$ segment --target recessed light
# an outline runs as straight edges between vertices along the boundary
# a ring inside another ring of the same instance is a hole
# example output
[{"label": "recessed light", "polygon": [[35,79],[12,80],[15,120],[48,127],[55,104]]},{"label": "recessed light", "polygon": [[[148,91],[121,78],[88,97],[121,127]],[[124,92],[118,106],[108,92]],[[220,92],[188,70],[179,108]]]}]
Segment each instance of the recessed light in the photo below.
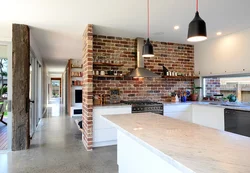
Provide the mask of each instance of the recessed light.
[{"label": "recessed light", "polygon": [[180,28],[180,27],[176,25],[175,27],[174,25],[174,29],[177,30]]},{"label": "recessed light", "polygon": [[218,36],[222,35],[222,32],[218,32],[216,33]]}]

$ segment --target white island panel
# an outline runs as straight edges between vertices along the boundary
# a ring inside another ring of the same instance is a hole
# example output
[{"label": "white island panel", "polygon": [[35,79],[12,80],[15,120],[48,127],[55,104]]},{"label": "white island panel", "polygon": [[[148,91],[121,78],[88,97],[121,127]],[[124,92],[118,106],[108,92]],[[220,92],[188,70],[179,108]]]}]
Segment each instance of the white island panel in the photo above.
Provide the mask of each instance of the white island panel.
[{"label": "white island panel", "polygon": [[117,153],[118,155],[117,160],[118,158],[117,163],[119,167],[119,173],[171,173],[181,173],[179,170],[174,167],[157,155],[149,150],[145,147],[128,136],[122,132],[118,130],[118,142]]}]

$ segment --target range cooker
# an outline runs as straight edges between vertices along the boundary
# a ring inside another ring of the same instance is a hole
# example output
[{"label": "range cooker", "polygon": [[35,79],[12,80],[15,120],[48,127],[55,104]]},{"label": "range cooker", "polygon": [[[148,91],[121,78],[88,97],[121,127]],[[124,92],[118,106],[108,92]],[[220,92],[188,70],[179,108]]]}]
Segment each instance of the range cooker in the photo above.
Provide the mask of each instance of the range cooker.
[{"label": "range cooker", "polygon": [[128,105],[132,105],[132,113],[137,113],[150,112],[159,114],[163,115],[163,104],[161,103],[148,100],[136,100],[132,101],[121,101],[121,103],[128,104]]}]

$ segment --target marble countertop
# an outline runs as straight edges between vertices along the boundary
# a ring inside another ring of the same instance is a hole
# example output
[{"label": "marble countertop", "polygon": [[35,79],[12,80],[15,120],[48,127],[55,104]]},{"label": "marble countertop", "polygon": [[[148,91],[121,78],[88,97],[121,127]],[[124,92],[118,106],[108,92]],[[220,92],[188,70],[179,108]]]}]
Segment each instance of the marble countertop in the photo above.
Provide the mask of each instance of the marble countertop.
[{"label": "marble countertop", "polygon": [[129,105],[120,103],[118,104],[113,104],[99,105],[94,105],[93,107],[94,109],[109,108],[122,108],[126,107],[130,108],[133,106]]},{"label": "marble countertop", "polygon": [[157,155],[182,172],[211,173],[243,173],[250,172],[250,138],[227,132],[221,131],[191,123],[178,120],[152,113],[139,113],[137,114],[109,115],[102,116],[103,118],[124,133],[128,135],[142,145],[146,147]]},{"label": "marble countertop", "polygon": [[[234,105],[232,106],[228,106],[217,104],[219,102],[214,102],[198,101],[189,101],[185,102],[161,102],[165,105],[164,106],[172,105],[170,106],[175,105],[202,105],[207,106],[218,107],[231,109],[240,110],[246,111],[250,111],[250,106],[249,102],[248,104],[241,104],[244,106],[237,106],[237,103],[227,103],[230,104]],[[209,104],[212,103],[214,104]]]}]

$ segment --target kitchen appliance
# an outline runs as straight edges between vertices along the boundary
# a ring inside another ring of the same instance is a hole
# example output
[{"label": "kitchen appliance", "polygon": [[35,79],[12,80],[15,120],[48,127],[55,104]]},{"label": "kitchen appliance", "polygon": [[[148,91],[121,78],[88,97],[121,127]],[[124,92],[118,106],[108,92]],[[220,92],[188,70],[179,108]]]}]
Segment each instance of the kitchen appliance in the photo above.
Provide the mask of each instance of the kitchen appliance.
[{"label": "kitchen appliance", "polygon": [[129,75],[132,77],[160,77],[160,76],[156,74],[145,68],[144,67],[144,57],[142,55],[142,48],[144,44],[144,39],[142,38],[137,38],[137,68],[133,70],[131,74]]},{"label": "kitchen appliance", "polygon": [[132,105],[132,113],[138,113],[149,112],[156,113],[162,115],[163,115],[163,104],[161,103],[148,100],[136,100],[134,101],[121,101],[121,103],[128,104],[128,105]]},{"label": "kitchen appliance", "polygon": [[225,109],[224,112],[225,130],[226,131],[242,135],[250,137],[250,111],[246,111],[230,109]]}]

